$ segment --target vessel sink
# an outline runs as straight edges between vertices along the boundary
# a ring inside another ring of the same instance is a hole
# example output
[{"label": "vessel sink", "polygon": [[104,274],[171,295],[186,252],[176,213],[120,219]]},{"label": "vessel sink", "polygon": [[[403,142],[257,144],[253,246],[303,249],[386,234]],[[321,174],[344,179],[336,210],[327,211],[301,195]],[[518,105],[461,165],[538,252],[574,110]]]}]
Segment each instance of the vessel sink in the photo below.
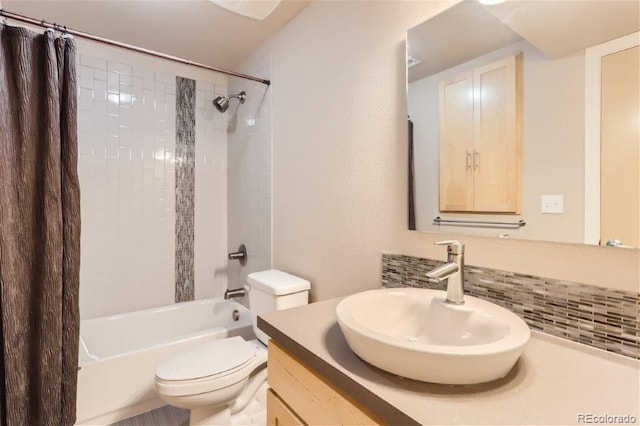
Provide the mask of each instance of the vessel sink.
[{"label": "vessel sink", "polygon": [[465,304],[456,305],[445,302],[446,293],[438,290],[411,288],[394,288],[367,291],[355,294],[344,299],[337,305],[336,311],[339,325],[351,350],[363,360],[381,369],[400,376],[426,382],[461,385],[489,382],[506,376],[521,355],[530,337],[530,330],[523,320],[508,310],[489,302],[470,296],[465,296]]}]

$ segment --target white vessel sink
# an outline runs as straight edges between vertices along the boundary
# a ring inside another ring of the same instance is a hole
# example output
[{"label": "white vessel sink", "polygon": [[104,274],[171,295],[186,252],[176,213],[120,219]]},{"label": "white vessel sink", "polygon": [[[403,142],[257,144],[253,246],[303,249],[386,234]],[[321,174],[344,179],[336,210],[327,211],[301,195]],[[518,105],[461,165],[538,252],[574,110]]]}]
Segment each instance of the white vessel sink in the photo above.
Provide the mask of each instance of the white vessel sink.
[{"label": "white vessel sink", "polygon": [[464,305],[454,305],[445,302],[446,293],[442,291],[412,288],[396,288],[366,291],[347,297],[338,304],[336,310],[339,324],[351,349],[363,360],[383,370],[405,377],[422,381],[445,384],[475,384],[495,380],[506,376],[517,361],[530,337],[530,330],[524,321],[510,311],[496,305],[471,296],[466,296]]}]

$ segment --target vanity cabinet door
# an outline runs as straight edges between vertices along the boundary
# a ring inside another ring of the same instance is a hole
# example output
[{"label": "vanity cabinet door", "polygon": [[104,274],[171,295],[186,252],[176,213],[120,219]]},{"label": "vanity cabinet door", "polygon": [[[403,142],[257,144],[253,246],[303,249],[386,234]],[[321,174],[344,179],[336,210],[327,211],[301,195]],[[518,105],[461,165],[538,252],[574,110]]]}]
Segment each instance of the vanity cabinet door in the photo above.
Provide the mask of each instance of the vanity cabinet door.
[{"label": "vanity cabinet door", "polygon": [[520,132],[521,100],[520,55],[514,55],[470,71],[455,78],[441,81],[439,85],[439,197],[440,211],[460,212],[519,213],[520,205],[520,162],[521,152]]},{"label": "vanity cabinet door", "polygon": [[[301,362],[294,356],[281,347],[272,339],[268,345],[268,383],[275,395],[289,407],[304,424],[315,425],[375,425],[380,424],[361,407],[331,383]],[[268,405],[268,419],[275,419],[274,415],[270,414]]]},{"label": "vanity cabinet door", "polygon": [[268,389],[267,394],[267,426],[278,426],[289,425],[302,426],[304,423],[271,389]]}]

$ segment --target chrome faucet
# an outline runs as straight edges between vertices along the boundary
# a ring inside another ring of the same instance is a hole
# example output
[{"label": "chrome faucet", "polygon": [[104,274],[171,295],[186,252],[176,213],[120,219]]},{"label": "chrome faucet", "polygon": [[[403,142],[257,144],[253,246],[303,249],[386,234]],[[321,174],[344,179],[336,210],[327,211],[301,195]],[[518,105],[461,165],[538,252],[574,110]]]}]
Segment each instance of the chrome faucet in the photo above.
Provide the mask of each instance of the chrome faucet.
[{"label": "chrome faucet", "polygon": [[446,302],[459,305],[464,304],[464,244],[455,240],[443,241],[435,242],[434,245],[447,245],[447,263],[436,268],[430,271],[425,274],[430,281],[438,283],[447,280],[447,291]]}]

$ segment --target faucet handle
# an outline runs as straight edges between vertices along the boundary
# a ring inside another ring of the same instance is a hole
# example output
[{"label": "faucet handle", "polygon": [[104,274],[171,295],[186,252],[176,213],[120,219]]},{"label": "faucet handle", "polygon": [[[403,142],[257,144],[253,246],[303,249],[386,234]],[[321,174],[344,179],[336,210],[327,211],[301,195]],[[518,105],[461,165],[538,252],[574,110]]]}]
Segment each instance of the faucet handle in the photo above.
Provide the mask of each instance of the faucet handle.
[{"label": "faucet handle", "polygon": [[439,241],[434,243],[434,245],[444,245],[448,246],[447,248],[447,252],[451,254],[464,254],[464,243],[461,242],[457,240],[445,240],[443,241]]},{"label": "faucet handle", "polygon": [[445,241],[440,241],[434,242],[434,245],[448,245],[461,244],[460,241],[456,240],[443,240]]}]

